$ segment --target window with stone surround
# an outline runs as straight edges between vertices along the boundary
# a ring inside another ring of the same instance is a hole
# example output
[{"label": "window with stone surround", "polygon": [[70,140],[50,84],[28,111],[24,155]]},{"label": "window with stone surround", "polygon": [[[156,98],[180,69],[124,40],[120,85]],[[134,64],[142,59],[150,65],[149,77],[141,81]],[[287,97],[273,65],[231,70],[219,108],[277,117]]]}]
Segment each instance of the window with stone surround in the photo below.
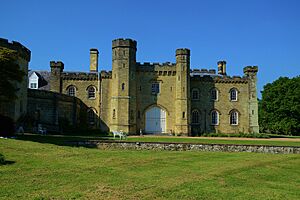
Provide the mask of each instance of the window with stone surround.
[{"label": "window with stone surround", "polygon": [[211,124],[214,125],[219,125],[219,112],[215,110],[214,109],[211,113]]},{"label": "window with stone surround", "polygon": [[230,90],[230,101],[237,101],[238,99],[238,93],[237,89],[233,88]]},{"label": "window with stone surround", "polygon": [[93,108],[89,109],[87,115],[88,113],[88,123],[92,125],[95,123],[95,113],[93,109],[91,109]]},{"label": "window with stone surround", "polygon": [[160,84],[157,82],[153,83],[152,84],[151,89],[151,93],[154,94],[159,94],[160,92]]},{"label": "window with stone surround", "polygon": [[68,86],[68,91],[67,92],[69,96],[76,96],[76,88],[74,86],[70,86],[69,88]]},{"label": "window with stone surround", "polygon": [[87,92],[88,90],[88,99],[95,99],[96,95],[96,90],[94,86],[89,86]]},{"label": "window with stone surround", "polygon": [[238,118],[239,114],[236,110],[232,110],[231,112],[230,110],[230,125],[238,125]]},{"label": "window with stone surround", "polygon": [[193,88],[192,91],[192,100],[199,100],[199,90],[197,88]]},{"label": "window with stone surround", "polygon": [[218,101],[218,90],[215,88],[214,87],[211,91],[211,100],[214,101]]},{"label": "window with stone surround", "polygon": [[194,124],[198,124],[199,122],[199,111],[197,110],[193,110],[192,113],[192,123]]}]

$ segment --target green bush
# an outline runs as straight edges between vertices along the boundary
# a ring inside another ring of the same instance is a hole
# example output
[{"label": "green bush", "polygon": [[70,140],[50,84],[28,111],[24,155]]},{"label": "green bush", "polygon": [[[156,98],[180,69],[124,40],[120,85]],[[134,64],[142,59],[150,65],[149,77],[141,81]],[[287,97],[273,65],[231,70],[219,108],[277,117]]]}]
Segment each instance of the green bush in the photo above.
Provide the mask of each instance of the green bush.
[{"label": "green bush", "polygon": [[1,153],[0,155],[0,165],[6,164],[5,163],[5,158]]}]

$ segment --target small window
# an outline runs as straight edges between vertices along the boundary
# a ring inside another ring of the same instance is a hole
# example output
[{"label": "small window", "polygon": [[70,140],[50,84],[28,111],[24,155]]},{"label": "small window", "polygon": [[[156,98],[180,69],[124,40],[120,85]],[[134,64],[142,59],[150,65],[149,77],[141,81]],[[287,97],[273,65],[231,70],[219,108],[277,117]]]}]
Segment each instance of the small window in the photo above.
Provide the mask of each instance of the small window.
[{"label": "small window", "polygon": [[142,86],[139,86],[139,91],[142,91]]},{"label": "small window", "polygon": [[218,90],[216,89],[212,89],[211,92],[211,98],[213,101],[217,101],[218,99]]},{"label": "small window", "polygon": [[123,92],[125,89],[125,83],[122,83],[121,87]]},{"label": "small window", "polygon": [[219,123],[219,113],[216,111],[212,111],[211,116],[211,124],[214,125],[218,125]]},{"label": "small window", "polygon": [[230,92],[230,100],[233,101],[237,101],[237,90],[235,89],[231,89]]},{"label": "small window", "polygon": [[95,88],[92,86],[91,85],[88,89],[88,98],[90,99],[94,99],[95,97]]},{"label": "small window", "polygon": [[95,114],[93,110],[91,108],[88,112],[88,120],[89,124],[94,124],[95,122]]},{"label": "small window", "polygon": [[238,125],[238,112],[236,111],[232,111],[230,114],[230,124],[233,125]]},{"label": "small window", "polygon": [[199,93],[198,89],[193,89],[192,92],[192,99],[194,100],[198,100],[199,98]]},{"label": "small window", "polygon": [[74,86],[70,86],[68,89],[68,95],[71,96],[75,96],[76,95],[75,92],[76,90]]},{"label": "small window", "polygon": [[182,118],[185,118],[185,112],[182,113]]},{"label": "small window", "polygon": [[114,108],[113,110],[113,114],[112,118],[115,119],[116,117],[116,113]]},{"label": "small window", "polygon": [[37,83],[30,83],[30,88],[33,89],[37,89]]},{"label": "small window", "polygon": [[199,114],[198,110],[194,110],[192,113],[192,123],[194,124],[198,124],[199,122]]},{"label": "small window", "polygon": [[156,94],[160,93],[160,87],[159,83],[152,83],[151,92],[152,94]]}]

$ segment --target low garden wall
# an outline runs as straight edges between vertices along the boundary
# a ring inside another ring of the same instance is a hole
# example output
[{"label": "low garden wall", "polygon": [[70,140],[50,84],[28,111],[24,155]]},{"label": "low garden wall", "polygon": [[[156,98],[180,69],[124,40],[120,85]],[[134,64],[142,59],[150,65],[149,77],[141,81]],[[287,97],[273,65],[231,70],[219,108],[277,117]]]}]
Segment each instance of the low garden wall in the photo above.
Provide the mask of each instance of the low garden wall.
[{"label": "low garden wall", "polygon": [[211,144],[189,143],[174,143],[152,142],[135,142],[113,141],[86,141],[82,142],[70,142],[74,145],[78,146],[95,147],[102,150],[110,149],[133,150],[156,150],[160,151],[164,150],[171,151],[200,151],[223,152],[249,152],[261,153],[284,154],[300,154],[300,147],[294,146],[279,146],[257,145],[247,145],[225,144]]}]

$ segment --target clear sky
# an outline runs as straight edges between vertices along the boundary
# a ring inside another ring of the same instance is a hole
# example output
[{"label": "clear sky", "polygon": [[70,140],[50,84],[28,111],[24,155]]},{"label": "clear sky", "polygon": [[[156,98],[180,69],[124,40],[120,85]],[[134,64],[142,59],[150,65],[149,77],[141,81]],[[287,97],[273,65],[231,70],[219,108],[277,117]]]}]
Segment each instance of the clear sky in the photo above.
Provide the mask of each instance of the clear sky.
[{"label": "clear sky", "polygon": [[99,64],[100,70],[111,70],[111,40],[118,38],[131,38],[138,41],[137,61],[144,62],[175,62],[175,49],[184,47],[191,49],[191,68],[210,68],[217,69],[217,60],[227,60],[227,74],[232,75],[243,75],[243,67],[249,65],[259,65],[258,82],[258,91],[261,91],[264,85],[275,80],[281,76],[293,77],[300,74],[300,0],[167,0],[113,0],[109,1],[93,0],[7,0],[1,0],[0,25],[0,37],[20,42],[32,51],[32,59],[30,63],[30,69],[37,70],[50,70],[49,64],[50,60],[60,60],[64,62],[66,71],[89,71],[89,48],[96,48],[100,51]]}]

